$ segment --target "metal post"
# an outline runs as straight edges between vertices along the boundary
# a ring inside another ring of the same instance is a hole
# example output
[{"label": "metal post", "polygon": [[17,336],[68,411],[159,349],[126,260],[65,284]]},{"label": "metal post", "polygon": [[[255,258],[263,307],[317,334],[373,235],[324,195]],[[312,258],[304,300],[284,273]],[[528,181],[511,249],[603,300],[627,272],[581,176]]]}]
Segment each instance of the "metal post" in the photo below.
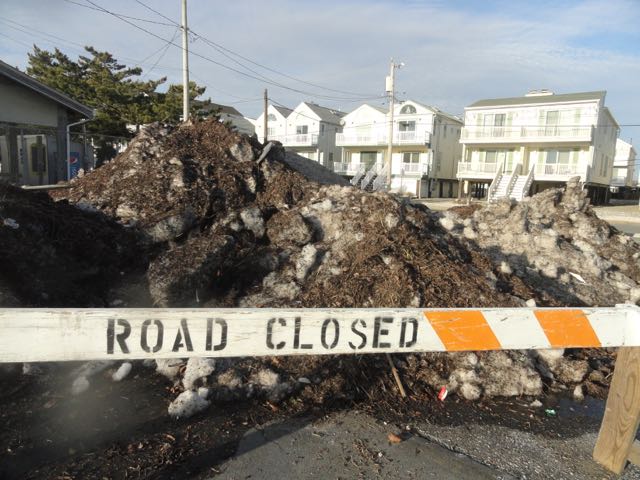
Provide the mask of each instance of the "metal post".
[{"label": "metal post", "polygon": [[391,188],[392,168],[393,135],[394,107],[394,89],[395,65],[392,58],[390,66],[389,84],[387,88],[389,93],[389,106],[390,118],[388,132],[388,149],[386,162],[387,170],[387,184],[389,189]]},{"label": "metal post", "polygon": [[189,78],[188,55],[188,38],[187,15],[187,0],[182,0],[182,33],[183,67],[183,121],[186,122],[189,118]]}]

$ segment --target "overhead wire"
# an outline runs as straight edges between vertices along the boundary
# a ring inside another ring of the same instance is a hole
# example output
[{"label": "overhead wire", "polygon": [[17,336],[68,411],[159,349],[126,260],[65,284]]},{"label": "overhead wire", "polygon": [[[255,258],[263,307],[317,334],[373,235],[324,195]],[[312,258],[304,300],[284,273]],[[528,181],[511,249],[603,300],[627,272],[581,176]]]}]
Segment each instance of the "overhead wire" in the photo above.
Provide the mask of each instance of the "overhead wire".
[{"label": "overhead wire", "polygon": [[[297,78],[282,72],[278,70],[255,61],[216,42],[190,29],[188,29],[192,34],[201,39],[206,43],[221,53],[226,52],[254,65],[292,80],[324,90],[347,95],[360,96],[377,98],[381,98],[383,97],[371,94],[365,94],[358,92],[353,92],[330,88],[325,86]],[[174,23],[175,25],[179,26],[179,24],[170,18],[140,0],[134,0],[139,4],[163,18]],[[250,69],[245,66],[244,68]]]}]

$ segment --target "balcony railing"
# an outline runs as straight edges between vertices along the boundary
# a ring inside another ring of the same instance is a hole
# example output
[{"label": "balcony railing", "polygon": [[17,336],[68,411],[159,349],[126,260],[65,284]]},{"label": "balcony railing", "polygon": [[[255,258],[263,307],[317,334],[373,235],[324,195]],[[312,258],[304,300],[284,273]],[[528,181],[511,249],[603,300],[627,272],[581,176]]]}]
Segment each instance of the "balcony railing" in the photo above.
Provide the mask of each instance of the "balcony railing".
[{"label": "balcony railing", "polygon": [[[360,145],[365,146],[384,145],[388,144],[388,134],[380,132],[375,132],[363,134],[346,132],[348,133],[338,133],[336,136],[336,146]],[[424,131],[395,131],[393,137],[393,145],[420,145],[429,144],[431,140],[431,133]]]},{"label": "balcony railing", "polygon": [[403,163],[402,166],[404,173],[421,173],[424,166],[420,163]]},{"label": "balcony railing", "polygon": [[356,162],[334,162],[333,167],[334,172],[338,174],[345,175],[355,175],[359,169],[362,163]]},{"label": "balcony railing", "polygon": [[582,166],[573,164],[536,164],[535,171],[535,176],[557,176],[580,175],[584,173],[584,169]]},{"label": "balcony railing", "polygon": [[282,143],[285,147],[288,146],[292,147],[299,146],[314,146],[318,144],[318,134],[312,134],[308,133],[306,134],[296,134],[273,136],[269,136],[268,139],[278,141]]},{"label": "balcony railing", "polygon": [[496,173],[498,166],[498,162],[458,162],[458,174],[481,174],[489,177]]},{"label": "balcony railing", "polygon": [[462,129],[461,140],[494,141],[509,141],[513,140],[522,141],[591,141],[593,129],[591,126],[550,126],[528,127],[515,127],[492,126],[488,127],[465,127]]}]

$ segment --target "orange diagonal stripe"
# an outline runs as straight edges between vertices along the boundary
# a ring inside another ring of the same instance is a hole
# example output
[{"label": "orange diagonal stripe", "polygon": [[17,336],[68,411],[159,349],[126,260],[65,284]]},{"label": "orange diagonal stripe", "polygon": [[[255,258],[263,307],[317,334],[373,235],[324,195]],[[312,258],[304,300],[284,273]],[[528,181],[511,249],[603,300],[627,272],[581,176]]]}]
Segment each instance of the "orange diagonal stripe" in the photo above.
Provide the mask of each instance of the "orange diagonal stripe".
[{"label": "orange diagonal stripe", "polygon": [[599,347],[601,344],[588,319],[582,310],[536,310],[534,312],[552,347],[564,348],[565,347]]},{"label": "orange diagonal stripe", "polygon": [[501,349],[501,346],[493,332],[481,312],[476,310],[470,310],[452,311],[427,311],[423,313],[430,323],[448,351],[491,350]]}]

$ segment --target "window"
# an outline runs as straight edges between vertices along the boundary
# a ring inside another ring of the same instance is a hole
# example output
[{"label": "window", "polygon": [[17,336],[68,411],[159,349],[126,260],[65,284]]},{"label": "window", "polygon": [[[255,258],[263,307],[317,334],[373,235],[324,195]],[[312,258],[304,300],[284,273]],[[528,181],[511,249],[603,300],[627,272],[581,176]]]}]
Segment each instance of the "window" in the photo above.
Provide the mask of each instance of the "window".
[{"label": "window", "polygon": [[557,135],[557,129],[559,118],[559,111],[546,111],[545,131],[545,135]]},{"label": "window", "polygon": [[276,121],[277,121],[277,119],[275,115],[273,114],[268,114],[267,118],[269,122]]},{"label": "window", "polygon": [[324,134],[325,130],[325,126],[324,124],[320,124],[320,134]]},{"label": "window", "polygon": [[377,157],[377,152],[375,151],[363,151],[361,152],[360,153],[360,159],[361,163],[365,165],[367,169],[374,165],[376,163]]},{"label": "window", "polygon": [[420,153],[418,152],[403,152],[402,156],[403,160],[403,163],[419,163],[419,157]]},{"label": "window", "polygon": [[268,137],[273,137],[275,135],[276,129],[274,128],[269,128],[268,127],[267,132]]},{"label": "window", "polygon": [[489,151],[486,151],[485,154],[485,162],[488,163],[495,163],[497,158],[497,151],[493,150]]},{"label": "window", "polygon": [[443,137],[446,138],[447,136],[447,126],[445,125],[443,129]]},{"label": "window", "polygon": [[415,127],[416,123],[415,121],[400,121],[398,125],[398,130],[402,132],[405,131],[415,131]]},{"label": "window", "polygon": [[416,112],[416,110],[414,106],[412,105],[404,105],[400,111],[400,114],[415,114]]},{"label": "window", "polygon": [[303,134],[307,134],[308,132],[308,125],[298,125],[296,128],[296,134],[300,135]]},{"label": "window", "polygon": [[331,164],[333,162],[333,158],[334,158],[333,152],[329,152],[328,159],[329,163]]}]

